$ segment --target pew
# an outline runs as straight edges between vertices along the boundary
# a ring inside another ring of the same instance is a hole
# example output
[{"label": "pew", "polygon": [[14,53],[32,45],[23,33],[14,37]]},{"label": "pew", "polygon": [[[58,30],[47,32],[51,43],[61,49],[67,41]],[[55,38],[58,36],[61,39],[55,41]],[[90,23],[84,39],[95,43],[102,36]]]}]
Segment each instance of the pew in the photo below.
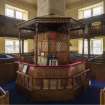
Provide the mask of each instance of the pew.
[{"label": "pew", "polygon": [[0,88],[0,105],[9,105],[9,94],[6,90],[5,92],[4,90],[1,86]]}]

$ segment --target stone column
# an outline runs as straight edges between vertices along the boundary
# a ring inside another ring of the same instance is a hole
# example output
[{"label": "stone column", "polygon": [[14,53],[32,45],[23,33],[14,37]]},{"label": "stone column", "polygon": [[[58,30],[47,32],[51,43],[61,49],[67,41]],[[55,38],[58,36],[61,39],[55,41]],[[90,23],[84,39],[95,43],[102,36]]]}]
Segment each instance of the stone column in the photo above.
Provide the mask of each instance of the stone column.
[{"label": "stone column", "polygon": [[37,16],[46,16],[53,15],[64,16],[65,14],[65,8],[66,6],[65,1],[67,0],[37,0],[37,4],[38,8],[36,9],[38,9],[37,14]]},{"label": "stone column", "polygon": [[105,0],[103,0],[104,6],[104,14],[105,12]]}]

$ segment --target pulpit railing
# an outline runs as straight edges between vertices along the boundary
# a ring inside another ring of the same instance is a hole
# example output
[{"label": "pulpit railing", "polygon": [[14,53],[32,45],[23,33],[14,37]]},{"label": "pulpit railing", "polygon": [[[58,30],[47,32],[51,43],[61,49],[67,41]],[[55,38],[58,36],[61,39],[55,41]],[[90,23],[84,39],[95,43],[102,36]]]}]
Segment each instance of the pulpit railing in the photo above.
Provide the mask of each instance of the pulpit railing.
[{"label": "pulpit railing", "polygon": [[18,70],[17,75],[17,85],[18,85],[25,88],[30,91],[39,90],[58,90],[69,89],[73,90],[71,89],[76,89],[81,87],[86,86],[88,85],[89,77],[88,79],[89,75],[89,69],[86,70],[81,72],[80,72],[76,74],[73,74],[72,76],[64,78],[58,78],[60,77],[56,78],[42,78],[44,77],[40,78],[35,78],[28,75],[20,72]]}]

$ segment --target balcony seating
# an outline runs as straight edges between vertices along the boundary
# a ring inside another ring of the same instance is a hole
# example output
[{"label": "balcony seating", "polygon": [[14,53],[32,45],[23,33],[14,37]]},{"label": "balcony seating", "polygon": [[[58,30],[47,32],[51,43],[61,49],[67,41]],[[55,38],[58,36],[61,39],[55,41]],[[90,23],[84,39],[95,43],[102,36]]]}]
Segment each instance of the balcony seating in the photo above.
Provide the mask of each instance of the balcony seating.
[{"label": "balcony seating", "polygon": [[18,65],[19,64],[15,63],[15,58],[9,55],[0,55],[0,84],[2,84],[16,79],[16,72],[18,69]]},{"label": "balcony seating", "polygon": [[90,61],[89,61],[88,65],[91,70],[92,78],[93,79],[97,80],[98,81],[104,81],[105,83],[105,75],[104,77],[105,71],[105,57],[104,56],[101,56],[97,57],[93,59]]}]

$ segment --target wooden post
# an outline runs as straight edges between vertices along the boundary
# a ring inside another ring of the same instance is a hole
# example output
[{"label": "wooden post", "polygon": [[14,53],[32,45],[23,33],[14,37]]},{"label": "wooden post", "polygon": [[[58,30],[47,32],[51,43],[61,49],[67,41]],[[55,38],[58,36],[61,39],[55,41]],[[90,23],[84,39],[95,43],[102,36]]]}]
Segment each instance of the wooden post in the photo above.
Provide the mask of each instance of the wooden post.
[{"label": "wooden post", "polygon": [[21,42],[22,46],[22,54],[24,54],[24,39],[22,39],[22,44]]},{"label": "wooden post", "polygon": [[67,39],[68,45],[68,51],[69,55],[68,53],[69,57],[68,55],[69,60],[68,60],[70,63],[70,46],[72,46],[70,42],[69,43],[70,39],[70,34],[69,36],[70,32],[70,29],[68,27],[70,26],[68,25],[64,28],[68,28],[67,29],[66,33],[68,38],[67,37],[68,41]]},{"label": "wooden post", "polygon": [[83,42],[82,51],[82,55],[84,58],[84,49],[85,45],[84,47],[85,41],[85,32],[83,28]]},{"label": "wooden post", "polygon": [[85,32],[85,37],[87,37],[88,45],[88,58],[90,58],[90,39],[89,35],[90,37],[89,28],[89,24],[86,24],[85,27],[84,34]]},{"label": "wooden post", "polygon": [[36,23],[35,26],[35,30],[34,43],[35,41],[34,46],[34,62],[37,66],[38,62],[38,23]]},{"label": "wooden post", "polygon": [[90,58],[90,50],[91,52],[90,47],[90,38],[88,38],[88,58]]},{"label": "wooden post", "polygon": [[19,29],[19,56],[21,56],[21,29]]},{"label": "wooden post", "polygon": [[84,52],[85,54],[84,50],[85,44],[85,39],[83,37],[83,41],[82,44],[83,42],[82,51],[82,55],[84,58]]}]

